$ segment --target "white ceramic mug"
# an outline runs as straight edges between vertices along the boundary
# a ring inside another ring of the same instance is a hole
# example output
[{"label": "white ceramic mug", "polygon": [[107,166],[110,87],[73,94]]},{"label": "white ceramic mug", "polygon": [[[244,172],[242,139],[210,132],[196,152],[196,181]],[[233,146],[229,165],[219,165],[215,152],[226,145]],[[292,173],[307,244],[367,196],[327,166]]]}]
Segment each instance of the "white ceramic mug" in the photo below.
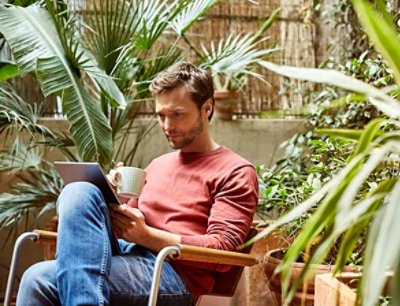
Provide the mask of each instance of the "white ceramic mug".
[{"label": "white ceramic mug", "polygon": [[119,167],[114,170],[119,174],[116,177],[117,192],[118,196],[129,198],[132,197],[139,197],[145,182],[145,171],[142,169],[134,167]]}]

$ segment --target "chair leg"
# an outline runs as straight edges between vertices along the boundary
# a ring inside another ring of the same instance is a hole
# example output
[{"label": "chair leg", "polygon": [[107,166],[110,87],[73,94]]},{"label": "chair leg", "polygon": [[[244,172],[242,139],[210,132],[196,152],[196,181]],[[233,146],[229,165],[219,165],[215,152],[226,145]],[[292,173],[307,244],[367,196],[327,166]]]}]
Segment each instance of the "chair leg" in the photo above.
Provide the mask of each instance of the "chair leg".
[{"label": "chair leg", "polygon": [[169,246],[162,249],[157,256],[154,269],[151,287],[150,291],[149,298],[148,306],[156,306],[160,281],[162,270],[163,263],[165,259],[168,255],[179,255],[181,249],[179,245],[172,245],[174,246]]},{"label": "chair leg", "polygon": [[19,260],[20,250],[22,245],[25,240],[29,239],[34,240],[38,238],[38,234],[34,232],[26,232],[19,236],[15,244],[12,256],[9,274],[6,290],[5,295],[4,306],[9,306],[11,302],[11,299],[13,288],[17,265]]}]

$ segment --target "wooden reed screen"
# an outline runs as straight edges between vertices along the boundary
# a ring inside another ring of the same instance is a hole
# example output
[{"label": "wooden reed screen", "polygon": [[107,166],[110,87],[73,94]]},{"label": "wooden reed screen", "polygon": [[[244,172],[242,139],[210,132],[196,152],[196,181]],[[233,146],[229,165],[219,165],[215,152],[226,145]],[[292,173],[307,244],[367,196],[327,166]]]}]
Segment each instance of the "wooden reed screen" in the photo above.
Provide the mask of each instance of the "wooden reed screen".
[{"label": "wooden reed screen", "polygon": [[[189,38],[195,46],[200,47],[201,43],[209,46],[212,39],[215,43],[218,39],[226,37],[230,33],[244,33],[257,31],[261,23],[266,20],[275,9],[281,6],[282,10],[279,18],[265,34],[271,38],[267,41],[263,42],[263,46],[268,47],[275,42],[282,49],[268,58],[271,62],[282,64],[306,67],[316,67],[325,56],[326,48],[321,47],[327,41],[324,37],[331,34],[322,35],[321,27],[324,26],[314,14],[311,8],[312,1],[306,0],[259,0],[257,5],[246,0],[223,0],[214,7],[204,19],[190,29]],[[304,97],[304,91],[313,90],[312,85],[301,84],[296,81],[284,79],[266,70],[258,70],[265,75],[270,85],[270,87],[259,81],[252,79],[246,87],[242,101],[237,114],[242,117],[252,117],[261,111],[280,110],[299,111],[302,106],[308,102]],[[43,100],[36,81],[32,77],[27,77],[22,80],[18,79],[13,81],[19,93],[26,99],[33,102]],[[48,115],[57,114],[59,110],[54,97],[49,99],[47,110]],[[70,1],[70,5],[77,11],[85,7],[86,1],[78,0]],[[143,113],[151,112],[152,107],[148,102]],[[195,58],[193,53],[187,51],[186,58],[191,59]]]}]

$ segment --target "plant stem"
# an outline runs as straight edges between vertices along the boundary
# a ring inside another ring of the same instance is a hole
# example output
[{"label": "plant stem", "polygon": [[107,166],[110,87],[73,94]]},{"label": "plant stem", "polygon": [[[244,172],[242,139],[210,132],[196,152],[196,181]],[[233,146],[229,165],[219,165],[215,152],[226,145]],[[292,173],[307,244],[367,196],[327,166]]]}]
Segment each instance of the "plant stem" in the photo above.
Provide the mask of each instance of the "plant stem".
[{"label": "plant stem", "polygon": [[251,44],[255,43],[260,39],[262,35],[272,24],[278,16],[281,10],[281,6],[274,11],[268,19],[264,22],[260,28],[255,34],[251,42]]},{"label": "plant stem", "polygon": [[188,45],[196,54],[200,59],[203,63],[204,60],[204,57],[198,49],[192,45],[192,44],[188,39],[185,34],[181,34],[181,36]]}]

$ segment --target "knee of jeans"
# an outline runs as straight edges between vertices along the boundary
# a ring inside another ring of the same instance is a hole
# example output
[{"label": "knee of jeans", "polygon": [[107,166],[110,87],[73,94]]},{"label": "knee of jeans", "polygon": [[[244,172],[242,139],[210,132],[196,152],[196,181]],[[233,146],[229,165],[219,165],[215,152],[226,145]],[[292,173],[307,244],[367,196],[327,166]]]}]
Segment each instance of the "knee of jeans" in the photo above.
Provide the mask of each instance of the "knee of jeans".
[{"label": "knee of jeans", "polygon": [[[75,182],[66,185],[63,189],[58,199],[57,204],[57,211],[59,214],[65,212],[73,212],[78,211],[84,206],[91,205],[100,201],[101,201],[102,197],[101,190],[100,192],[99,188],[92,184],[87,182]],[[76,208],[81,208],[77,210]]]},{"label": "knee of jeans", "polygon": [[23,295],[26,299],[29,295],[30,297],[37,296],[47,291],[48,288],[52,286],[55,280],[54,275],[55,271],[51,271],[55,266],[49,261],[47,262],[41,262],[33,265],[26,270],[23,275],[20,283],[19,290],[19,299]]}]

